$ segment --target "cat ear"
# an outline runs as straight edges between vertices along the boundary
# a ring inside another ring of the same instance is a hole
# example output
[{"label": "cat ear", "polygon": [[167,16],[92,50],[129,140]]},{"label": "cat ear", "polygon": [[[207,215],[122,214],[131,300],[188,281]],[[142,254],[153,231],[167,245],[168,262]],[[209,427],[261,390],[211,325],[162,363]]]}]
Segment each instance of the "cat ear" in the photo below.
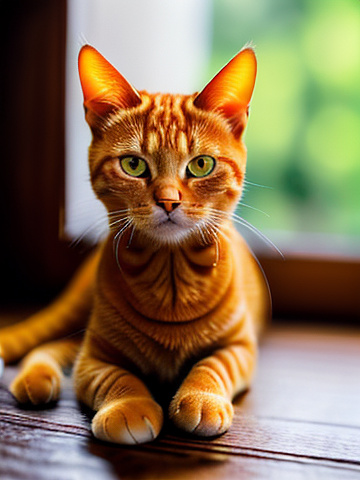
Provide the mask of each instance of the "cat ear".
[{"label": "cat ear", "polygon": [[239,137],[246,125],[249,104],[251,99],[254,87],[256,75],[257,65],[255,54],[252,48],[248,47],[238,53],[206,86],[196,97],[194,101],[194,105],[201,109],[209,111],[216,111],[222,114],[229,122],[235,136]]},{"label": "cat ear", "polygon": [[104,116],[112,111],[121,108],[129,108],[134,107],[141,103],[140,95],[118,71],[94,48],[89,45],[86,45],[81,48],[78,61],[80,80],[84,97],[84,106],[87,112],[89,110],[97,116]]}]

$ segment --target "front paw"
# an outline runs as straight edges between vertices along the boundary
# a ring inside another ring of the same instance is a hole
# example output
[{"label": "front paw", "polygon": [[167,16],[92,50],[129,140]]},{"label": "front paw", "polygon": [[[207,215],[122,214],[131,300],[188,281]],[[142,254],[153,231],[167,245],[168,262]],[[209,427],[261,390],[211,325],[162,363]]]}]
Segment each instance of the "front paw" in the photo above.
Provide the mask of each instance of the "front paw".
[{"label": "front paw", "polygon": [[10,391],[20,403],[29,403],[35,405],[42,405],[57,400],[59,396],[62,376],[61,370],[54,365],[43,363],[35,363],[24,368],[18,375],[12,383],[10,387]]},{"label": "front paw", "polygon": [[189,392],[181,392],[181,389],[175,396],[170,405],[169,412],[169,417],[178,428],[199,436],[203,436],[207,437],[219,435],[227,431],[231,424],[233,416],[233,407],[230,401],[223,396],[212,393],[193,390]]},{"label": "front paw", "polygon": [[161,408],[153,399],[145,397],[135,397],[116,400],[107,405],[103,406],[95,415],[92,422],[92,430],[95,437],[108,442],[123,444],[136,444],[145,443],[154,440],[159,434],[163,424],[163,412]]}]

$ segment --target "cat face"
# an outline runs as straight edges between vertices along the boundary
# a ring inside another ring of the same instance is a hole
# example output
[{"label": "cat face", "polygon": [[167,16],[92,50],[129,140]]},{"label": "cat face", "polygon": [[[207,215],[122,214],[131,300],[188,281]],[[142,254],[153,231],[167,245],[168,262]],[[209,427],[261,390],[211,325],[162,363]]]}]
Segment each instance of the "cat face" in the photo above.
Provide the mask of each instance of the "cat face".
[{"label": "cat face", "polygon": [[[191,95],[149,94],[145,92],[137,92],[93,47],[85,46],[80,53],[79,66],[85,101],[86,117],[93,133],[93,140],[89,152],[89,163],[93,189],[109,212],[110,226],[117,232],[130,229],[145,236],[158,244],[174,244],[200,237],[205,243],[217,233],[220,225],[234,208],[241,195],[246,163],[246,150],[242,140],[242,133],[246,124],[248,107],[255,79],[256,63],[253,51],[249,49],[243,50],[210,82],[200,94]],[[243,77],[243,81],[239,83],[239,71]],[[232,78],[235,85],[228,88]]]}]

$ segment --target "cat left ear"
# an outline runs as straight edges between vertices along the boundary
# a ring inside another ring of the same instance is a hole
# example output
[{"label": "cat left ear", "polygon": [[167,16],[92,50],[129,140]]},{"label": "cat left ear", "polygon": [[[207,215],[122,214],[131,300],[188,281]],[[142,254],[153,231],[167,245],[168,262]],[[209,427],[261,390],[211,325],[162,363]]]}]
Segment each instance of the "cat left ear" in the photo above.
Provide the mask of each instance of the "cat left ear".
[{"label": "cat left ear", "polygon": [[129,108],[134,107],[141,103],[140,95],[120,73],[94,48],[89,45],[86,45],[81,48],[78,61],[80,80],[84,97],[84,106],[86,110],[92,112],[97,116],[102,117],[114,110],[121,108]]},{"label": "cat left ear", "polygon": [[254,88],[257,68],[257,64],[255,54],[252,48],[248,47],[241,51],[216,75],[196,97],[194,101],[194,105],[201,109],[209,111],[216,111],[220,113],[228,120],[233,132],[236,137],[240,137],[246,125],[249,105]]}]

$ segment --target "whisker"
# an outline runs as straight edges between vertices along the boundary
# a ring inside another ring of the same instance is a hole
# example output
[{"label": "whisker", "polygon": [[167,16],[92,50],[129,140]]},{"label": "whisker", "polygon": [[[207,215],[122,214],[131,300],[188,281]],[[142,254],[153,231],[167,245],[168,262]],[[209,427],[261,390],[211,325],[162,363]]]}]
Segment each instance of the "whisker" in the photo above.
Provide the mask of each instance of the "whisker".
[{"label": "whisker", "polygon": [[119,223],[124,222],[130,219],[130,217],[126,216],[128,217],[124,217],[114,221],[110,223],[109,222],[109,227],[111,228],[116,225],[121,224]]},{"label": "whisker", "polygon": [[242,202],[239,202],[238,205],[246,207],[263,214],[269,218],[270,218],[270,215],[263,211],[257,208],[250,205],[246,204]]},{"label": "whisker", "polygon": [[114,237],[114,241],[117,241],[120,237],[121,239],[121,235],[132,222],[132,220],[130,217],[126,222],[119,230]]},{"label": "whisker", "polygon": [[126,248],[129,248],[131,244],[133,238],[135,227],[135,226],[133,223],[132,229],[128,243]]},{"label": "whisker", "polygon": [[[205,245],[207,244],[206,240],[204,236],[204,234],[201,227],[203,226],[197,223],[196,225],[195,223],[195,226],[199,233],[201,237],[203,244]],[[195,231],[195,228],[191,228],[192,231]]]},{"label": "whisker", "polygon": [[127,221],[120,229],[116,234],[114,237],[113,242],[113,248],[116,260],[117,265],[120,271],[122,270],[120,264],[118,256],[118,250],[120,241],[123,234],[130,225],[131,225],[133,221],[130,217]]},{"label": "whisker", "polygon": [[115,216],[122,213],[128,212],[130,210],[127,208],[124,209],[116,210],[108,212],[108,216]]},{"label": "whisker", "polygon": [[[209,227],[211,231],[213,234],[215,242],[215,262],[213,263],[213,267],[216,267],[219,261],[220,255],[220,247],[219,240],[217,234],[216,227],[212,226],[214,225],[209,225]],[[215,234],[214,232],[215,230]]]},{"label": "whisker", "polygon": [[280,255],[283,260],[284,256],[278,247],[264,234],[249,222],[244,219],[238,215],[234,212],[223,212],[220,210],[212,209],[213,215],[218,217],[219,219],[230,218],[236,223],[243,226],[247,228],[254,233],[260,238],[269,246],[274,250]]},{"label": "whisker", "polygon": [[218,234],[223,236],[225,239],[229,241],[229,239],[227,235],[225,233],[220,227],[216,222],[215,224],[215,219],[211,218],[208,219],[208,220],[211,225],[215,228]]},{"label": "whisker", "polygon": [[101,229],[101,233],[98,234],[98,238],[102,237],[105,232],[107,229],[107,222],[106,218],[102,217],[95,221],[94,223],[84,230],[84,232],[76,238],[70,243],[70,248],[78,246],[90,233],[91,232],[99,227],[103,222],[105,227]]},{"label": "whisker", "polygon": [[245,185],[255,186],[256,187],[268,189],[273,189],[273,187],[265,185],[263,185],[251,182],[245,179],[244,182]]},{"label": "whisker", "polygon": [[285,258],[283,254],[277,246],[264,234],[250,223],[242,218],[233,218],[233,220],[237,223],[246,227],[251,231],[259,236],[262,240],[279,254],[284,261],[284,257]]}]

